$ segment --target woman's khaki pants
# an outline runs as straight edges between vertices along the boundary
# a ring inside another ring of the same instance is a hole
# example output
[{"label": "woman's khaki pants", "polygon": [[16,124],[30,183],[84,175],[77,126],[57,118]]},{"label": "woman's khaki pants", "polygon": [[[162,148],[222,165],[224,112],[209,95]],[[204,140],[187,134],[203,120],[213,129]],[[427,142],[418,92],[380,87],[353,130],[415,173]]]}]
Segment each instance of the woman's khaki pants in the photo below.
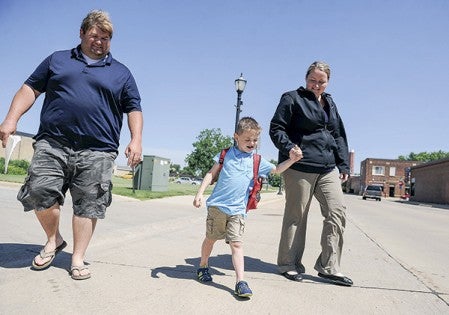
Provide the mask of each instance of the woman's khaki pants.
[{"label": "woman's khaki pants", "polygon": [[304,251],[306,236],[307,219],[310,206],[313,196],[317,199],[320,204],[322,214],[324,218],[321,239],[321,253],[316,261],[314,269],[323,274],[334,274],[340,272],[340,262],[343,244],[343,235],[346,223],[345,206],[339,173],[337,169],[325,174],[307,173],[289,169],[283,173],[285,188],[285,196],[286,200],[277,262],[281,273],[295,270],[300,273],[305,273],[305,268],[301,261]]}]

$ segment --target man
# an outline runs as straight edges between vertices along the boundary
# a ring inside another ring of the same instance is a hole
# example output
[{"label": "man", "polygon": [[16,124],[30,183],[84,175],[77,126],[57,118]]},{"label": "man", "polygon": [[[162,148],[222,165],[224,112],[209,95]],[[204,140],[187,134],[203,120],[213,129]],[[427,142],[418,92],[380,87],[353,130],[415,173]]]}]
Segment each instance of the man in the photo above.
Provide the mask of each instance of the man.
[{"label": "man", "polygon": [[128,68],[114,59],[109,51],[114,28],[107,13],[102,11],[91,11],[82,22],[80,33],[81,42],[79,46],[70,50],[54,52],[41,63],[14,96],[8,113],[0,128],[0,137],[4,148],[9,136],[16,131],[18,121],[27,110],[32,106],[39,95],[46,93],[41,112],[39,130],[35,137],[34,155],[28,172],[28,176],[17,197],[22,203],[25,211],[34,210],[47,236],[47,242],[40,253],[34,258],[32,265],[35,270],[42,270],[48,268],[57,254],[67,245],[59,231],[60,206],[64,203],[65,193],[70,190],[73,202],[73,252],[71,264],[71,277],[76,280],[88,279],[91,275],[84,261],[86,251],[93,234],[98,219],[104,218],[106,209],[111,203],[111,180],[114,161],[118,153],[120,133],[123,121],[123,114],[126,113],[131,136],[131,140],[124,152],[131,168],[141,162],[142,146],[141,142],[143,122],[138,89],[133,77]]}]

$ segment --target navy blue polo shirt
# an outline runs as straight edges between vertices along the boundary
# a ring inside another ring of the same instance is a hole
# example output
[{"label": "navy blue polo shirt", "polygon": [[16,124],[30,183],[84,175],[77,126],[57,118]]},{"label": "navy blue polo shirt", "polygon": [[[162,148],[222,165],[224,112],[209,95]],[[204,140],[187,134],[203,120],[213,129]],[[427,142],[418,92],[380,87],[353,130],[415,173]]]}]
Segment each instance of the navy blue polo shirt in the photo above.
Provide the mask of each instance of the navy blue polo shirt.
[{"label": "navy blue polo shirt", "polygon": [[100,151],[118,151],[120,134],[123,122],[123,114],[135,111],[141,111],[140,97],[136,83],[129,69],[124,65],[112,58],[110,52],[106,58],[93,64],[88,65],[81,53],[80,46],[71,50],[56,51],[42,62],[24,83],[45,95],[40,117],[40,126],[38,132],[34,138],[38,140],[43,138],[50,137],[75,150],[89,149]]}]

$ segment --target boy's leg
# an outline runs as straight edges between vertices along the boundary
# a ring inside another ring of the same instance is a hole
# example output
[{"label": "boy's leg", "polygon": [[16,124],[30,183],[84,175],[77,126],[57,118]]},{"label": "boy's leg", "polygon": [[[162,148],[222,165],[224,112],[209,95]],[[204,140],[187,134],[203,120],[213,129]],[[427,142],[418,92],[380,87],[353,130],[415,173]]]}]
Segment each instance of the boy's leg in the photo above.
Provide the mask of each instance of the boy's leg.
[{"label": "boy's leg", "polygon": [[208,282],[212,281],[212,278],[209,272],[208,264],[208,260],[211,254],[215,240],[205,237],[202,244],[201,251],[201,258],[198,270],[197,271],[197,277],[200,282]]},{"label": "boy's leg", "polygon": [[207,267],[208,265],[208,260],[211,254],[214,244],[217,241],[215,240],[210,239],[206,237],[205,237],[202,244],[201,251],[201,256],[200,267]]},{"label": "boy's leg", "polygon": [[210,256],[215,242],[218,240],[225,238],[226,228],[226,215],[219,210],[218,208],[214,207],[209,207],[206,222],[206,235],[203,241],[201,249],[201,256],[200,267],[204,267],[208,265],[208,260]]},{"label": "boy's leg", "polygon": [[232,260],[233,264],[236,274],[236,284],[234,293],[240,297],[248,298],[253,295],[252,291],[249,287],[247,282],[243,280],[244,278],[244,264],[243,243],[240,241],[230,241],[230,245],[232,253]]},{"label": "boy's leg", "polygon": [[226,242],[230,244],[232,255],[232,260],[233,264],[236,274],[236,284],[234,292],[237,296],[247,298],[251,297],[253,293],[249,287],[247,282],[243,280],[244,278],[244,265],[243,242],[243,236],[245,228],[245,219],[243,215],[236,215],[232,216],[228,216],[228,220],[226,228]]},{"label": "boy's leg", "polygon": [[243,243],[239,241],[235,242],[231,242],[229,243],[231,248],[233,265],[236,273],[236,281],[237,283],[243,280],[244,278],[244,260],[243,247]]}]

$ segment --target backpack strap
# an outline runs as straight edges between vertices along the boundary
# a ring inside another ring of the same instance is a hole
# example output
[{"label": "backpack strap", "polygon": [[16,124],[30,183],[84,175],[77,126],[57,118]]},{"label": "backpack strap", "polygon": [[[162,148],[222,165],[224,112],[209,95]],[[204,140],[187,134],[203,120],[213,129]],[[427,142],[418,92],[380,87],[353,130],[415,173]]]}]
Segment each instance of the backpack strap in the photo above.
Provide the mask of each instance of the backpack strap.
[{"label": "backpack strap", "polygon": [[228,148],[222,149],[220,154],[218,164],[219,162],[219,168],[216,177],[213,178],[211,184],[215,183],[218,180],[219,174],[223,166],[225,156],[229,149],[229,146]]},{"label": "backpack strap", "polygon": [[258,174],[261,158],[262,157],[258,154],[254,154],[253,157],[253,174],[254,180],[255,182],[258,178],[259,177]]},{"label": "backpack strap", "polygon": [[220,171],[223,165],[224,159],[226,154],[229,149],[230,148],[224,148],[226,149],[222,149],[222,151],[221,151],[218,163],[220,164]]},{"label": "backpack strap", "polygon": [[246,213],[250,210],[255,209],[257,208],[257,204],[260,199],[260,191],[262,187],[262,179],[260,178],[259,177],[258,173],[261,160],[261,156],[258,154],[253,154],[253,187],[248,198],[248,204],[247,202]]}]

